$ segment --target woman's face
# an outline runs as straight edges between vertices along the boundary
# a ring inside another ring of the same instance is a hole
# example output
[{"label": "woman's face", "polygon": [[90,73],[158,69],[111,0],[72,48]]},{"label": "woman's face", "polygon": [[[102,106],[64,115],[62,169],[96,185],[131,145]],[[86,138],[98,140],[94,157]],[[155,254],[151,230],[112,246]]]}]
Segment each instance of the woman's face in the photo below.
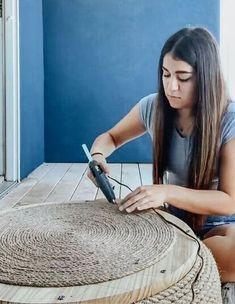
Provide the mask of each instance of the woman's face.
[{"label": "woman's face", "polygon": [[178,110],[187,109],[192,110],[195,101],[196,79],[195,73],[192,66],[184,61],[174,59],[170,53],[167,53],[163,59],[163,64],[162,69],[163,71],[162,78],[165,94],[169,102],[171,107]]}]

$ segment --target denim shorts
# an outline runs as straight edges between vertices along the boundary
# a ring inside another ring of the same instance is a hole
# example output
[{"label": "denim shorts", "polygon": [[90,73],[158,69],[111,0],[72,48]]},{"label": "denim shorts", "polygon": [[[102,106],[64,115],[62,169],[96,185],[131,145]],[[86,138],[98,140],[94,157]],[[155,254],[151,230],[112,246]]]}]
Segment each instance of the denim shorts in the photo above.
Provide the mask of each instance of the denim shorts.
[{"label": "denim shorts", "polygon": [[235,224],[235,214],[234,214],[230,216],[208,216],[207,220],[206,221],[201,230],[200,235],[204,235],[212,229],[216,227],[228,224]]},{"label": "denim shorts", "polygon": [[[219,215],[213,216],[208,216],[208,217],[201,230],[199,233],[197,233],[200,238],[201,238],[212,229],[216,227],[228,224],[235,224],[235,214],[228,216],[217,216]],[[186,217],[186,213],[184,210],[180,209],[177,208],[170,205],[169,204],[168,210],[169,208],[170,213],[174,215],[184,221],[185,221]]]}]

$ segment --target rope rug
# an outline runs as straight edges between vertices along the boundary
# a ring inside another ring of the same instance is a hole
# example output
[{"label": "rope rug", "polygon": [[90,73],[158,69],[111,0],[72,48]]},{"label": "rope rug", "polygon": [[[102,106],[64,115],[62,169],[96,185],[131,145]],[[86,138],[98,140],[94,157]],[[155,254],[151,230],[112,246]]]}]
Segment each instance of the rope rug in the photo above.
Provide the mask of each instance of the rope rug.
[{"label": "rope rug", "polygon": [[95,202],[54,204],[35,206],[13,210],[0,214],[0,282],[15,285],[43,287],[61,287],[83,285],[104,282],[120,278],[147,268],[156,263],[166,255],[174,243],[175,237],[175,230],[170,226],[165,224],[156,214],[147,212],[132,214],[119,213],[117,206],[103,201],[93,201]]}]

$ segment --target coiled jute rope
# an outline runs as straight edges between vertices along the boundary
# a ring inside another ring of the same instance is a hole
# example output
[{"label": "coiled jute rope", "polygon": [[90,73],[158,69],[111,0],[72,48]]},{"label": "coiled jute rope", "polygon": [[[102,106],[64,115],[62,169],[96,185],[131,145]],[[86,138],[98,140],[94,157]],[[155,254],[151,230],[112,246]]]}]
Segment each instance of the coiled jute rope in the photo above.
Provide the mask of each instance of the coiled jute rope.
[{"label": "coiled jute rope", "polygon": [[103,202],[90,202],[82,204],[74,203],[43,205],[10,212],[0,216],[0,282],[17,285],[45,287],[73,286],[103,282],[123,277],[146,268],[158,262],[170,249],[174,241],[174,229],[161,221],[155,214],[143,213],[134,215],[122,214],[118,211],[117,206]]},{"label": "coiled jute rope", "polygon": [[[154,213],[146,212],[132,214],[120,213],[116,205],[110,204],[103,200],[84,203],[43,204],[36,206],[22,207],[18,210],[11,210],[0,214],[0,283],[14,285],[42,287],[59,287],[80,286],[105,282],[126,277],[146,269],[164,259],[176,244],[176,228],[166,223]],[[175,303],[180,304],[198,303],[203,304],[221,304],[220,283],[218,271],[214,260],[208,249],[201,243],[200,253],[203,258],[203,265],[201,258],[197,256],[189,272],[177,282],[151,297],[134,303],[143,304],[150,304],[154,303],[167,304]],[[192,284],[195,295],[194,301],[192,303]],[[195,280],[202,265],[199,277]]]}]

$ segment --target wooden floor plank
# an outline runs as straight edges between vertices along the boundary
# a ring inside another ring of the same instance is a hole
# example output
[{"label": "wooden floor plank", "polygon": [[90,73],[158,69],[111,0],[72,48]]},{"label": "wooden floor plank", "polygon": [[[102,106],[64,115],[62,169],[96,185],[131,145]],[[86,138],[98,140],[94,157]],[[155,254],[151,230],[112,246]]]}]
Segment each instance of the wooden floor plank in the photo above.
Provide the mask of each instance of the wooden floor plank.
[{"label": "wooden floor plank", "polygon": [[[115,179],[119,181],[121,181],[121,164],[112,163],[108,164],[108,165],[110,169],[110,176]],[[114,191],[116,198],[120,198],[120,192],[121,186],[113,180],[109,179],[110,183],[115,187],[114,190]],[[99,189],[97,194],[96,199],[104,198],[104,196],[100,189]]]},{"label": "wooden floor plank", "polygon": [[83,175],[76,189],[71,198],[71,200],[77,200],[81,201],[90,200],[94,200],[97,194],[98,189],[93,183],[87,176],[87,170],[86,170]]},{"label": "wooden floor plank", "polygon": [[62,178],[57,184],[53,190],[49,195],[45,201],[46,202],[65,202],[70,200],[74,193],[83,175],[87,168],[87,164],[83,163],[85,164],[79,163],[81,164],[72,164],[72,165]]},{"label": "wooden floor plank", "polygon": [[36,179],[28,178],[27,178],[23,180],[12,189],[4,198],[0,200],[0,210],[2,210],[13,207],[30,191],[33,187],[34,186],[36,185],[37,181]]},{"label": "wooden floor plank", "polygon": [[151,185],[153,184],[152,179],[152,164],[139,164],[140,177],[141,179],[142,185]]},{"label": "wooden floor plank", "polygon": [[[140,173],[139,172],[138,164],[122,164],[122,183],[128,186],[134,191],[137,187],[141,185]],[[130,193],[130,190],[123,186],[121,188],[121,198],[123,198]]]},{"label": "wooden floor plank", "polygon": [[11,190],[17,185],[17,182],[11,181],[2,181],[4,182],[0,182],[0,200],[6,196],[10,191]]},{"label": "wooden floor plank", "polygon": [[38,167],[24,179],[13,188],[4,198],[0,200],[0,210],[13,207],[16,206],[19,201],[36,185],[38,181],[39,181],[49,173],[55,165],[56,164],[43,164]]},{"label": "wooden floor plank", "polygon": [[[34,204],[44,202],[60,202],[70,200],[90,200],[102,198],[105,196],[100,192],[87,177],[85,171],[88,164],[57,164],[51,163],[49,164],[43,164],[36,169],[25,179],[20,183],[6,196],[0,201],[0,208],[1,210],[15,206],[16,207],[28,204]],[[124,165],[118,164],[109,164],[110,170],[110,176],[127,185],[133,190],[141,184],[151,184],[151,164],[140,164],[138,169],[138,164],[122,164]],[[130,191],[123,186],[122,187],[113,181],[109,181],[115,186],[115,194],[117,198],[124,198]]]},{"label": "wooden floor plank", "polygon": [[49,195],[53,190],[57,184],[63,177],[67,171],[68,171],[72,164],[56,164],[48,174],[44,177],[18,202],[16,206],[20,206],[24,205],[42,203],[46,200]]},{"label": "wooden floor plank", "polygon": [[55,163],[44,163],[38,167],[28,175],[28,178],[32,178],[35,179],[40,180],[48,174],[56,165]]}]

